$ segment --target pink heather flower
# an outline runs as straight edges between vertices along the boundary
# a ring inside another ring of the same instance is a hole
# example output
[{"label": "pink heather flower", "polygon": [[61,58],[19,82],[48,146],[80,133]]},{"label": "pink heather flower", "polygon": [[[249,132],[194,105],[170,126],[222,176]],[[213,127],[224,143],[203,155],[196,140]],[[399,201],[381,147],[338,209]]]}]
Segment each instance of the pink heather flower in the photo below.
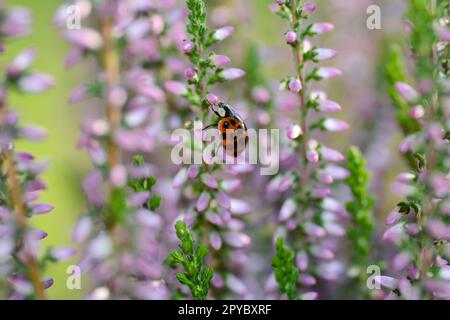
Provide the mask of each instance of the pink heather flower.
[{"label": "pink heather flower", "polygon": [[433,220],[429,221],[426,227],[426,229],[431,236],[436,239],[445,239],[450,240],[450,235],[445,224],[441,221],[437,220]]},{"label": "pink heather flower", "polygon": [[122,87],[121,86],[117,86],[108,91],[108,100],[109,104],[115,108],[120,109],[126,104],[128,98],[128,94],[126,90]]},{"label": "pink heather flower", "polygon": [[311,251],[312,255],[319,259],[329,261],[333,259],[334,259],[335,255],[331,250],[323,246],[317,245],[311,247]]},{"label": "pink heather flower", "polygon": [[398,284],[398,280],[394,278],[387,276],[378,276],[375,278],[375,282],[376,282],[382,286],[392,290],[396,289]]},{"label": "pink heather flower", "polygon": [[319,296],[317,292],[311,291],[309,292],[307,292],[299,296],[301,297],[298,297],[302,300],[316,300],[318,297]]},{"label": "pink heather flower", "polygon": [[206,101],[207,101],[209,105],[213,106],[217,106],[219,103],[219,98],[215,95],[211,93],[208,93],[206,97]]},{"label": "pink heather flower", "polygon": [[295,263],[297,267],[301,271],[303,272],[304,271],[308,268],[309,261],[308,256],[305,251],[300,251],[298,252],[297,253]]},{"label": "pink heather flower", "polygon": [[293,199],[287,199],[283,204],[280,210],[278,220],[281,222],[288,220],[294,213],[297,209],[297,205]]},{"label": "pink heather flower", "polygon": [[337,103],[333,101],[324,99],[326,100],[319,100],[319,104],[318,107],[320,111],[324,112],[328,112],[332,113],[337,112],[342,110],[341,106]]},{"label": "pink heather flower", "polygon": [[99,49],[103,44],[103,40],[100,34],[96,30],[88,28],[84,28],[80,29],[77,29],[66,31],[64,35],[66,40],[73,45],[82,49],[95,50]]},{"label": "pink heather flower", "polygon": [[342,71],[341,70],[336,68],[323,67],[318,69],[317,74],[321,79],[330,79],[342,75]]},{"label": "pink heather flower", "polygon": [[319,181],[324,184],[332,184],[334,181],[333,177],[330,175],[326,173],[322,172],[323,173],[320,173],[319,177]]},{"label": "pink heather flower", "polygon": [[308,222],[304,224],[304,229],[307,234],[313,237],[320,238],[325,236],[326,234],[325,230],[321,227],[316,224],[309,222]]},{"label": "pink heather flower", "polygon": [[312,197],[315,198],[324,198],[331,195],[331,189],[327,188],[317,188],[312,190]]},{"label": "pink heather flower", "polygon": [[231,199],[230,206],[230,212],[235,215],[244,215],[249,213],[252,212],[253,209],[251,205],[247,202],[242,200],[236,199]]},{"label": "pink heather flower", "polygon": [[227,80],[233,80],[238,79],[246,75],[245,71],[242,70],[238,68],[227,68],[229,69],[224,69],[224,70],[220,72],[219,76]]},{"label": "pink heather flower", "polygon": [[115,187],[120,188],[124,187],[127,183],[127,171],[125,166],[121,165],[116,165],[111,169],[109,177],[112,185]]},{"label": "pink heather flower", "polygon": [[210,61],[215,65],[219,67],[229,64],[231,61],[231,60],[228,56],[222,55],[217,55],[215,54],[210,57]]},{"label": "pink heather flower", "polygon": [[290,31],[288,32],[286,32],[285,37],[286,42],[289,44],[295,44],[297,41],[297,36],[296,32]]},{"label": "pink heather flower", "polygon": [[319,160],[319,152],[318,154],[317,150],[309,150],[307,153],[307,158],[308,162],[313,163],[317,163]]},{"label": "pink heather flower", "polygon": [[302,133],[302,131],[301,127],[297,124],[291,124],[287,129],[287,135],[289,139],[294,140],[298,138]]},{"label": "pink heather flower", "polygon": [[317,54],[315,58],[320,61],[326,60],[331,58],[335,57],[337,53],[335,50],[327,48],[318,48],[313,51]]},{"label": "pink heather flower", "polygon": [[27,49],[23,51],[18,55],[17,55],[8,67],[7,72],[9,76],[14,77],[19,75],[29,67],[31,66],[31,65],[34,61],[36,57],[36,49],[32,48],[31,49]]},{"label": "pink heather flower", "polygon": [[350,126],[349,125],[349,124],[344,121],[337,119],[331,118],[327,118],[323,123],[324,128],[328,131],[333,132],[338,132],[348,130]]},{"label": "pink heather flower", "polygon": [[82,60],[83,56],[83,50],[82,50],[78,48],[72,48],[65,58],[64,63],[65,68],[70,68],[74,66],[79,62]]},{"label": "pink heather flower", "polygon": [[412,259],[411,255],[407,252],[400,252],[393,258],[392,263],[392,267],[394,271],[398,271],[402,270],[407,267],[412,260]]},{"label": "pink heather flower", "polygon": [[410,109],[409,114],[413,119],[419,119],[423,117],[425,113],[425,112],[424,108],[420,105],[418,105]]},{"label": "pink heather flower", "polygon": [[407,172],[403,173],[402,173],[398,175],[397,174],[396,180],[401,183],[408,184],[414,180],[415,176],[414,174]]},{"label": "pink heather flower", "polygon": [[225,243],[226,243],[232,247],[237,248],[244,248],[249,246],[251,242],[251,240],[249,236],[243,233],[231,231],[230,232],[226,232],[224,235],[224,239]]},{"label": "pink heather flower", "polygon": [[209,194],[206,192],[202,192],[202,193],[198,199],[196,204],[196,208],[198,212],[202,212],[205,211],[209,204],[210,198]]},{"label": "pink heather flower", "polygon": [[261,86],[260,86],[253,88],[251,94],[253,99],[258,103],[266,103],[270,101],[270,92],[265,88]]},{"label": "pink heather flower", "polygon": [[299,283],[305,286],[311,286],[315,285],[317,281],[316,280],[312,275],[308,274],[300,274],[298,280]]},{"label": "pink heather flower", "polygon": [[412,135],[407,137],[400,143],[399,150],[401,153],[405,153],[411,151],[413,151],[416,145],[417,141],[415,136]]},{"label": "pink heather flower", "polygon": [[316,4],[311,2],[305,3],[303,7],[305,11],[309,13],[313,13],[316,9]]},{"label": "pink heather flower", "polygon": [[[175,188],[179,188],[186,182],[187,178],[187,169],[184,167],[178,171],[173,180],[172,185]],[[197,173],[198,175],[198,172]]]},{"label": "pink heather flower", "polygon": [[211,175],[206,173],[202,177],[202,182],[210,188],[215,189],[219,188],[218,187],[218,183],[216,179]]},{"label": "pink heather flower", "polygon": [[320,153],[323,159],[329,161],[339,162],[344,160],[345,158],[339,151],[323,146],[322,146],[320,150]]},{"label": "pink heather flower", "polygon": [[406,230],[409,235],[411,236],[415,236],[419,234],[420,230],[420,226],[414,223],[409,223],[407,226]]},{"label": "pink heather flower", "polygon": [[200,170],[198,165],[193,165],[188,168],[187,173],[188,177],[192,179],[193,178],[197,177],[197,174],[198,176]]},{"label": "pink heather flower", "polygon": [[44,140],[47,136],[47,132],[44,128],[25,126],[27,127],[22,127],[20,130],[20,136],[26,139],[33,141],[40,141]]},{"label": "pink heather flower", "polygon": [[382,237],[383,240],[386,240],[398,245],[401,241],[404,236],[403,225],[402,223],[397,223],[385,231]]},{"label": "pink heather flower", "polygon": [[21,77],[18,84],[21,91],[29,93],[40,93],[46,91],[54,86],[53,78],[48,75],[36,73],[37,74],[32,74],[27,76]]},{"label": "pink heather flower", "polygon": [[15,7],[8,10],[4,16],[2,22],[0,26],[0,33],[7,37],[18,37],[23,36],[29,33],[31,25],[32,19],[30,11],[24,8],[20,7]]},{"label": "pink heather flower", "polygon": [[436,34],[440,41],[446,42],[450,42],[450,30],[448,26],[447,25],[443,26],[439,24],[436,23],[434,26],[434,30]]},{"label": "pink heather flower", "polygon": [[279,5],[283,5],[285,2],[285,0],[276,0],[276,3]]},{"label": "pink heather flower", "polygon": [[229,196],[225,193],[221,191],[220,190],[217,194],[217,201],[220,206],[227,210],[231,208],[231,200]]},{"label": "pink heather flower", "polygon": [[221,249],[222,245],[222,240],[220,236],[217,232],[211,232],[209,236],[209,240],[211,245],[213,249],[217,251]]},{"label": "pink heather flower", "polygon": [[175,95],[180,95],[180,96],[185,94],[188,92],[187,88],[183,83],[176,81],[166,81],[164,84],[165,89]]},{"label": "pink heather flower", "polygon": [[289,83],[289,90],[293,93],[298,93],[302,89],[302,85],[298,78],[291,78],[290,82]]},{"label": "pink heather flower", "polygon": [[150,196],[151,195],[147,192],[143,191],[141,192],[137,192],[130,195],[127,199],[128,203],[133,206],[138,207],[142,206],[149,200]]},{"label": "pink heather flower", "polygon": [[219,29],[214,32],[213,38],[219,41],[221,41],[225,39],[229,36],[234,32],[234,28],[230,26],[226,26]]},{"label": "pink heather flower", "polygon": [[311,31],[317,34],[320,34],[332,31],[334,29],[334,25],[330,23],[324,22],[320,22],[322,23],[314,23],[312,27],[311,26]]},{"label": "pink heather flower", "polygon": [[190,80],[194,78],[195,78],[196,74],[195,70],[191,67],[184,69],[184,74],[187,79]]},{"label": "pink heather flower", "polygon": [[402,217],[403,219],[403,213],[402,215],[399,211],[398,213],[398,208],[396,208],[390,212],[386,219],[386,223],[388,226],[393,225],[393,224],[398,222]]},{"label": "pink heather flower", "polygon": [[397,82],[395,85],[395,87],[398,93],[408,102],[412,102],[416,101],[419,97],[419,95],[415,89],[409,85],[403,82]]},{"label": "pink heather flower", "polygon": [[193,44],[191,42],[187,41],[183,42],[181,47],[182,51],[186,54],[190,54],[188,53],[192,52],[193,48]]},{"label": "pink heather flower", "polygon": [[74,104],[80,102],[86,98],[87,98],[88,93],[87,92],[86,85],[81,85],[73,90],[70,94],[68,101],[70,104]]},{"label": "pink heather flower", "polygon": [[51,254],[49,255],[58,261],[66,260],[70,259],[75,256],[77,252],[76,250],[72,248],[63,247],[60,247],[56,248],[52,248],[49,253]]},{"label": "pink heather flower", "polygon": [[32,210],[32,214],[34,215],[38,215],[47,213],[51,212],[54,208],[52,205],[43,203],[32,203],[29,205]]}]

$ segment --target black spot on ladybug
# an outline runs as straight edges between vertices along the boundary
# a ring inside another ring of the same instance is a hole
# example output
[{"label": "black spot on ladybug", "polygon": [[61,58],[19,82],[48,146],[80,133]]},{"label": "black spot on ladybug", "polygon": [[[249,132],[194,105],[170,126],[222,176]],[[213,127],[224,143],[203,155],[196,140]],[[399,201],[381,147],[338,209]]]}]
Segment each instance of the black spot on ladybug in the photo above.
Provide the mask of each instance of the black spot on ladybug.
[{"label": "black spot on ladybug", "polygon": [[243,129],[242,124],[239,124],[237,127],[237,129],[242,129],[242,127]]},{"label": "black spot on ladybug", "polygon": [[230,119],[230,123],[233,127],[234,126],[236,125],[236,121],[234,119]]},{"label": "black spot on ladybug", "polygon": [[226,140],[227,136],[227,133],[226,132],[222,132],[222,139],[225,140]]}]

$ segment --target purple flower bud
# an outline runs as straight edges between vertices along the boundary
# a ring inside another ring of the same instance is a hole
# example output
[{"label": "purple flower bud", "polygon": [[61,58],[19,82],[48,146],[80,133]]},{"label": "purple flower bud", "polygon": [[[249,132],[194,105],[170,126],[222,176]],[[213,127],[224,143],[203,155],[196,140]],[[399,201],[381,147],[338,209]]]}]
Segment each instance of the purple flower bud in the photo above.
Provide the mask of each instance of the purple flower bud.
[{"label": "purple flower bud", "polygon": [[290,82],[289,83],[289,90],[293,93],[298,93],[302,89],[302,85],[300,81],[296,78],[291,78]]},{"label": "purple flower bud", "polygon": [[283,204],[280,210],[278,220],[281,222],[288,220],[294,213],[297,209],[297,205],[293,199],[287,199]]},{"label": "purple flower bud", "polygon": [[187,173],[188,177],[192,179],[193,178],[197,177],[197,174],[198,176],[200,170],[198,165],[192,165],[188,168]]},{"label": "purple flower bud", "polygon": [[93,50],[97,50],[103,45],[103,41],[101,35],[96,30],[88,28],[83,28],[81,29],[75,29],[68,31],[66,31],[64,35],[66,40],[75,46],[81,49]]},{"label": "purple flower bud", "polygon": [[61,261],[70,259],[75,256],[77,252],[76,251],[75,249],[66,247],[59,247],[57,248],[52,248],[49,253],[51,257],[57,260],[57,261]]},{"label": "purple flower bud", "polygon": [[18,84],[21,91],[31,93],[40,93],[46,91],[54,86],[53,78],[48,75],[36,73],[37,74],[32,74],[27,76],[21,77]]},{"label": "purple flower bud", "polygon": [[185,41],[186,42],[183,42],[181,47],[182,51],[186,54],[190,54],[188,53],[192,52],[193,48],[193,44],[191,42]]},{"label": "purple flower bud", "polygon": [[77,48],[72,48],[72,50],[67,54],[65,58],[64,63],[65,68],[70,68],[76,65],[76,64],[82,60],[83,56],[83,52],[81,49]]},{"label": "purple flower bud", "polygon": [[226,243],[232,247],[237,248],[244,248],[249,246],[251,242],[251,240],[249,236],[243,233],[230,231],[231,232],[226,232],[224,235],[224,239],[225,243]]},{"label": "purple flower bud", "polygon": [[242,70],[238,68],[227,68],[229,69],[225,69],[219,73],[219,76],[227,80],[233,80],[238,79],[244,76],[245,76],[246,73]]},{"label": "purple flower bud", "polygon": [[23,36],[29,33],[31,25],[32,19],[31,14],[29,10],[21,7],[15,7],[10,9],[9,9],[3,18],[0,33],[7,37],[18,37]]},{"label": "purple flower bud", "polygon": [[305,11],[309,13],[313,13],[316,9],[316,4],[311,2],[305,3],[303,7]]},{"label": "purple flower bud", "polygon": [[88,93],[87,92],[86,87],[85,85],[81,85],[73,90],[70,95],[69,98],[68,102],[71,104],[74,104],[79,102],[85,99],[86,98]]},{"label": "purple flower bud", "polygon": [[187,178],[187,169],[184,167],[182,167],[177,173],[174,178],[172,184],[173,187],[175,188],[179,188],[186,182]]},{"label": "purple flower bud", "polygon": [[342,75],[342,71],[341,70],[336,68],[323,67],[318,69],[317,74],[321,79],[330,79]]},{"label": "purple flower bud", "polygon": [[375,282],[376,282],[384,287],[385,287],[392,290],[396,289],[398,284],[398,280],[394,278],[387,276],[376,276],[375,278]]},{"label": "purple flower bud", "polygon": [[283,5],[285,2],[285,0],[276,0],[276,3],[279,5]]},{"label": "purple flower bud", "polygon": [[42,282],[43,289],[45,290],[49,288],[54,284],[54,280],[52,278],[48,278],[43,281]]},{"label": "purple flower bud", "polygon": [[382,237],[383,240],[386,240],[390,241],[395,244],[399,244],[402,239],[404,235],[403,229],[403,225],[402,223],[398,223],[396,224],[385,231]]},{"label": "purple flower bud", "polygon": [[208,95],[207,93],[206,99],[209,104],[209,105],[213,106],[217,106],[219,102],[219,98],[215,95],[211,93],[209,93]]},{"label": "purple flower bud", "polygon": [[28,127],[22,127],[20,130],[20,136],[26,139],[33,141],[41,141],[45,139],[47,135],[47,131],[43,128],[37,127],[32,127],[26,126]]},{"label": "purple flower bud", "polygon": [[321,155],[324,160],[329,161],[339,162],[344,160],[345,158],[339,151],[323,146],[320,149],[320,151]]},{"label": "purple flower bud", "polygon": [[326,260],[328,261],[334,259],[335,255],[331,250],[325,247],[317,245],[318,246],[312,246],[311,251],[312,255],[319,259]]},{"label": "purple flower bud", "polygon": [[341,106],[337,103],[333,101],[329,100],[319,100],[318,105],[319,110],[323,112],[330,112],[332,113],[337,112],[342,110]]},{"label": "purple flower bud", "polygon": [[300,274],[298,280],[299,283],[305,286],[311,286],[315,285],[317,281],[316,280],[312,275],[308,274]]},{"label": "purple flower bud", "polygon": [[446,225],[442,222],[438,220],[433,220],[429,221],[426,227],[426,229],[431,236],[436,239],[446,239],[450,236],[447,231]]},{"label": "purple flower bud", "polygon": [[242,184],[240,179],[234,179],[230,180],[225,180],[221,181],[221,186],[224,191],[227,192],[231,193],[232,192],[238,192],[241,188]]},{"label": "purple flower bud", "polygon": [[326,234],[325,230],[321,227],[316,224],[309,222],[308,222],[304,224],[304,229],[307,234],[313,237],[320,238],[325,236]]},{"label": "purple flower bud", "polygon": [[312,190],[312,197],[315,198],[323,198],[327,197],[331,195],[331,189],[327,188],[316,188]]},{"label": "purple flower bud", "polygon": [[225,26],[215,31],[213,35],[213,38],[219,41],[221,41],[225,39],[234,32],[234,28],[230,26]]},{"label": "purple flower bud", "polygon": [[184,74],[187,79],[190,80],[195,78],[196,77],[196,73],[194,69],[191,67],[184,69]]},{"label": "purple flower bud", "polygon": [[411,255],[407,252],[400,252],[393,258],[392,263],[392,267],[394,271],[399,271],[404,269],[412,260],[412,259]]},{"label": "purple flower bud", "polygon": [[397,82],[395,85],[395,87],[398,93],[408,102],[412,102],[416,101],[419,97],[419,95],[416,90],[409,85],[405,83],[401,82]]},{"label": "purple flower bud", "polygon": [[315,58],[320,61],[326,60],[331,58],[335,57],[337,53],[335,50],[326,48],[318,48],[313,51],[316,53],[316,57]]},{"label": "purple flower bud", "polygon": [[14,59],[10,65],[9,65],[7,70],[8,76],[12,77],[16,77],[18,76],[30,66],[34,61],[36,57],[36,50],[33,48],[29,49],[27,49],[23,51],[17,56]]},{"label": "purple flower bud", "polygon": [[411,236],[415,236],[419,234],[420,230],[420,226],[414,223],[409,223],[406,230],[409,235]]},{"label": "purple flower bud", "polygon": [[414,119],[420,119],[424,116],[425,112],[424,108],[420,105],[419,105],[412,107],[409,112],[409,115]]},{"label": "purple flower bud", "polygon": [[417,142],[415,136],[412,135],[407,137],[400,143],[399,150],[401,153],[405,153],[411,151],[413,151],[415,147]]},{"label": "purple flower bud", "polygon": [[124,106],[127,101],[128,97],[128,93],[127,92],[124,88],[120,86],[116,86],[109,91],[108,96],[108,101],[111,106],[115,108],[120,109]]},{"label": "purple flower bud", "polygon": [[29,205],[32,210],[32,214],[35,215],[45,214],[50,212],[55,208],[52,205],[43,203],[32,203]]},{"label": "purple flower bud", "polygon": [[286,42],[289,44],[295,44],[297,41],[297,33],[292,31],[288,31],[290,32],[286,32],[285,37]]},{"label": "purple flower bud", "polygon": [[450,30],[448,26],[449,25],[443,25],[436,23],[434,26],[434,30],[436,34],[440,41],[446,42],[450,42]]},{"label": "purple flower bud", "polygon": [[412,182],[414,180],[415,176],[414,174],[407,172],[398,174],[396,178],[398,182],[406,184],[408,184]]},{"label": "purple flower bud", "polygon": [[255,101],[255,102],[264,104],[270,101],[270,93],[266,88],[261,86],[258,86],[253,88],[251,93],[252,97]]},{"label": "purple flower bud", "polygon": [[183,83],[175,81],[166,81],[164,85],[165,89],[175,95],[183,95],[187,93],[187,88]]},{"label": "purple flower bud", "polygon": [[349,124],[342,120],[331,118],[327,118],[323,123],[324,128],[329,131],[332,132],[338,132],[347,130],[350,128]]},{"label": "purple flower bud", "polygon": [[220,190],[217,194],[217,201],[219,205],[225,209],[230,209],[231,205],[231,201],[228,195],[221,191]]},{"label": "purple flower bud", "polygon": [[220,236],[217,232],[211,232],[209,236],[209,240],[213,249],[217,251],[221,249],[222,245],[222,240]]},{"label": "purple flower bud", "polygon": [[388,216],[387,215],[386,221],[386,225],[392,225],[396,223],[401,219],[402,219],[403,215],[398,210],[398,208],[397,208],[393,210],[392,210]]},{"label": "purple flower bud", "polygon": [[298,138],[302,133],[302,131],[301,127],[297,124],[291,124],[287,129],[287,135],[289,139],[294,140]]},{"label": "purple flower bud", "polygon": [[322,173],[324,172],[320,173],[319,177],[319,181],[322,183],[327,184],[331,184],[335,181],[334,180],[332,176],[326,173]]},{"label": "purple flower bud", "polygon": [[318,154],[317,150],[309,150],[307,153],[307,158],[308,162],[313,163],[317,163],[319,160],[319,152]]},{"label": "purple flower bud", "polygon": [[332,31],[334,29],[334,25],[330,23],[324,22],[320,22],[322,23],[314,23],[312,27],[311,26],[311,31],[317,34],[320,34]]},{"label": "purple flower bud", "polygon": [[121,165],[115,165],[111,170],[110,175],[109,177],[112,185],[117,188],[121,188],[125,186],[127,183],[127,171],[125,166]]},{"label": "purple flower bud", "polygon": [[227,56],[223,55],[219,55],[213,54],[215,55],[210,56],[210,61],[215,65],[219,67],[229,64],[231,61],[231,59]]},{"label": "purple flower bud", "polygon": [[211,175],[207,173],[205,173],[202,177],[202,182],[210,188],[215,189],[219,188],[218,187],[218,183],[216,179]]},{"label": "purple flower bud", "polygon": [[309,260],[307,255],[306,252],[302,251],[298,251],[300,252],[297,252],[296,259],[295,263],[298,269],[303,272],[307,269]]},{"label": "purple flower bud", "polygon": [[231,199],[230,208],[231,213],[235,215],[244,215],[249,213],[252,212],[253,209],[251,205],[247,202],[242,200],[236,199]]},{"label": "purple flower bud", "polygon": [[202,212],[206,210],[209,204],[210,198],[209,194],[207,192],[203,192],[198,199],[196,204],[196,208],[198,212]]}]

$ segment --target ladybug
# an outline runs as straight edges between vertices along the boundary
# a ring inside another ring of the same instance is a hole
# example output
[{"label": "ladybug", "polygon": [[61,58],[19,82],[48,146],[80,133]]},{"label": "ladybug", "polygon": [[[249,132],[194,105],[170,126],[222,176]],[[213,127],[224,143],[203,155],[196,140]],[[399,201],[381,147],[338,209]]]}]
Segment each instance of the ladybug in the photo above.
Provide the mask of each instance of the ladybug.
[{"label": "ladybug", "polygon": [[212,111],[219,117],[218,123],[212,124],[207,126],[203,130],[214,127],[218,129],[221,135],[222,140],[221,143],[226,153],[231,156],[236,157],[245,149],[248,143],[248,139],[247,127],[245,123],[229,104],[221,102],[219,102],[216,110],[210,106]]}]

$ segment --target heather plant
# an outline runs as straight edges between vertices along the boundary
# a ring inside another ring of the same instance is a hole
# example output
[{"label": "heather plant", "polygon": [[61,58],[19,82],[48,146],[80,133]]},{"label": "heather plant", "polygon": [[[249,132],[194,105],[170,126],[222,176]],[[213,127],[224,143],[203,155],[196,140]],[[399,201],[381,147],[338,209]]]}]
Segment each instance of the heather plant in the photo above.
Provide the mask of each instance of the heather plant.
[{"label": "heather plant", "polygon": [[[344,157],[341,153],[324,145],[313,138],[313,134],[317,131],[339,132],[348,129],[348,124],[341,120],[324,116],[323,114],[336,112],[342,109],[338,103],[328,100],[325,93],[311,91],[312,82],[333,78],[341,74],[340,69],[317,66],[319,62],[333,57],[337,54],[333,49],[318,48],[312,44],[311,39],[333,29],[333,25],[329,23],[308,23],[309,15],[316,10],[316,4],[295,1],[277,1],[276,13],[288,22],[289,29],[285,34],[286,43],[291,47],[294,66],[294,74],[283,79],[280,86],[297,96],[297,119],[287,128],[287,136],[291,141],[292,153],[296,154],[300,162],[292,166],[290,170],[282,172],[285,198],[278,215],[280,226],[275,235],[285,234],[286,240],[296,251],[296,265],[300,271],[298,286],[302,291],[308,290],[316,284],[318,276],[328,280],[336,280],[343,271],[343,263],[335,260],[336,242],[329,239],[345,235],[345,231],[340,221],[347,218],[348,214],[343,205],[332,197],[332,184],[336,181],[347,177],[348,173],[345,169],[330,163],[343,161]],[[312,298],[317,297],[317,292],[309,291],[305,297]],[[282,278],[278,270],[277,281]],[[290,297],[295,296],[290,292]]]},{"label": "heather plant", "polygon": [[386,271],[391,276],[381,276],[380,283],[390,291],[388,297],[406,299],[434,299],[449,298],[448,276],[448,231],[449,185],[448,110],[448,80],[449,4],[445,1],[429,1],[413,0],[408,2],[405,26],[408,34],[411,52],[409,56],[413,66],[411,73],[402,68],[405,64],[398,48],[392,50],[392,60],[387,69],[387,74],[392,83],[391,94],[398,113],[398,121],[406,137],[400,145],[400,152],[407,157],[410,171],[399,174],[393,188],[403,199],[387,217],[386,223],[389,227],[383,237],[393,243],[400,249],[390,262],[390,268]]},{"label": "heather plant", "polygon": [[371,298],[367,293],[366,281],[367,273],[367,267],[372,264],[370,259],[374,259],[372,252],[373,248],[374,224],[374,219],[372,210],[375,200],[370,195],[368,191],[369,173],[366,168],[365,159],[357,147],[352,147],[348,150],[347,157],[347,167],[349,174],[345,181],[351,191],[352,197],[351,201],[346,203],[346,208],[350,215],[351,224],[348,228],[347,235],[351,242],[350,249],[351,250],[350,259],[351,263],[349,267],[348,275],[353,281],[350,282],[350,289],[356,297],[360,297]]},{"label": "heather plant", "polygon": [[[233,294],[242,296],[247,293],[245,286],[232,270],[236,268],[245,257],[242,251],[250,245],[250,239],[248,235],[242,232],[246,224],[241,220],[241,216],[251,212],[250,206],[242,200],[231,198],[229,193],[238,191],[241,183],[238,178],[224,179],[224,168],[217,164],[208,165],[204,163],[200,165],[182,166],[174,177],[173,186],[177,188],[183,188],[184,197],[190,202],[187,212],[183,212],[184,220],[190,227],[192,233],[202,243],[207,243],[210,249],[214,276],[212,283],[214,289],[213,295],[217,298]],[[179,81],[166,81],[165,86],[168,91],[185,99],[189,104],[190,112],[183,115],[188,127],[192,128],[192,120],[200,120],[205,126],[207,119],[213,124],[217,120],[211,109],[217,108],[220,100],[216,95],[210,92],[212,86],[225,81],[241,78],[245,73],[241,69],[224,67],[232,61],[226,56],[215,53],[212,48],[221,41],[229,37],[234,30],[232,26],[225,26],[213,31],[208,28],[205,2],[201,0],[189,0],[185,2],[189,12],[187,19],[186,30],[189,37],[181,45],[182,50],[189,60],[190,64],[184,71],[187,85]],[[194,127],[194,135],[202,137],[202,128]],[[235,175],[238,171],[231,166],[226,170]],[[195,149],[202,147],[195,144],[194,140],[187,145],[193,145]],[[223,178],[219,183],[218,178]]]},{"label": "heather plant", "polygon": [[[31,67],[36,57],[36,51],[33,47],[22,51],[7,65],[0,84],[0,245],[1,249],[0,258],[1,291],[4,298],[15,299],[46,299],[45,290],[53,285],[54,280],[44,276],[48,263],[71,258],[75,253],[74,249],[63,247],[47,249],[44,253],[40,250],[42,246],[41,241],[48,236],[45,231],[34,228],[30,225],[30,220],[40,215],[49,213],[53,210],[53,206],[46,203],[39,202],[40,194],[47,187],[41,176],[42,172],[46,169],[48,163],[36,159],[32,154],[16,149],[17,140],[41,141],[45,139],[46,131],[39,127],[21,125],[19,116],[10,106],[8,96],[14,92],[31,95],[47,91],[53,86],[53,80],[49,75],[32,71]],[[7,50],[7,40],[27,34],[31,28],[31,13],[25,9],[17,7],[6,7],[0,3],[0,31],[1,51]]]}]

